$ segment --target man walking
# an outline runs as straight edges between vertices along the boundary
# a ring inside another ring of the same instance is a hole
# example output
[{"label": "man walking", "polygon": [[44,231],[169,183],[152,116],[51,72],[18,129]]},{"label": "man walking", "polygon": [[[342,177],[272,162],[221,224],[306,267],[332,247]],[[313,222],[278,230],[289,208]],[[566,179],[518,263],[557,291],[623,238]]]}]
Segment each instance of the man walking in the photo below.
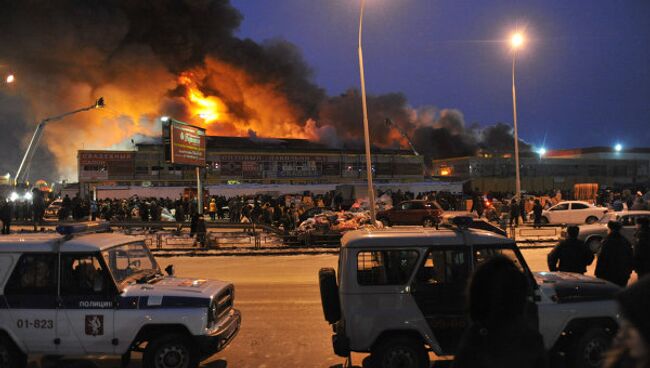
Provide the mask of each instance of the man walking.
[{"label": "man walking", "polygon": [[637,230],[635,237],[636,242],[634,246],[634,267],[639,279],[646,275],[650,274],[650,218],[637,218]]},{"label": "man walking", "polygon": [[621,223],[614,221],[609,221],[608,225],[609,233],[603,242],[601,250],[596,267],[595,273],[596,277],[609,281],[623,287],[627,285],[630,276],[633,269],[633,252],[631,244],[620,233],[621,227]]},{"label": "man walking", "polygon": [[2,221],[2,229],[1,233],[4,235],[10,234],[10,227],[12,216],[12,212],[11,203],[7,202],[3,197],[0,197],[0,221]]},{"label": "man walking", "polygon": [[569,226],[567,229],[568,238],[562,241],[548,254],[547,259],[549,270],[553,272],[557,271],[566,272],[585,274],[587,265],[591,265],[594,259],[594,254],[582,241],[578,240],[579,230],[578,226]]}]

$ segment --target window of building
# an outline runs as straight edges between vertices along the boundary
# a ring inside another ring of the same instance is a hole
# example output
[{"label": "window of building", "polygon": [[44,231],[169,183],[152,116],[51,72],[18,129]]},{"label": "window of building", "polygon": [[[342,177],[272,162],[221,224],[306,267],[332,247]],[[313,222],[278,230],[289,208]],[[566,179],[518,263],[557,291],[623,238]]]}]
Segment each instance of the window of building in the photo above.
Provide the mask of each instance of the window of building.
[{"label": "window of building", "polygon": [[19,260],[5,288],[5,295],[56,295],[57,291],[56,283],[57,273],[56,266],[57,257],[53,254],[24,254]]},{"label": "window of building", "polygon": [[387,251],[361,251],[357,256],[357,280],[360,285],[401,285],[407,283],[415,268],[419,255],[417,251],[413,250],[389,250]]}]

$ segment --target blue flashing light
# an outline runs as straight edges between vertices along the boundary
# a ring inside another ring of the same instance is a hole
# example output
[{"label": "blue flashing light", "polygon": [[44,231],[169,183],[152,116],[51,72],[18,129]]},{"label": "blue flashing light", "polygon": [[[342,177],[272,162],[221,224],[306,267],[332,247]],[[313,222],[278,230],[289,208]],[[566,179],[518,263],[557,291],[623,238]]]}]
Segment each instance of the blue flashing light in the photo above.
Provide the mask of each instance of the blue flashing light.
[{"label": "blue flashing light", "polygon": [[95,222],[78,223],[62,225],[58,225],[55,231],[61,235],[70,235],[89,232],[96,231],[106,231],[110,229],[109,223],[105,221]]}]

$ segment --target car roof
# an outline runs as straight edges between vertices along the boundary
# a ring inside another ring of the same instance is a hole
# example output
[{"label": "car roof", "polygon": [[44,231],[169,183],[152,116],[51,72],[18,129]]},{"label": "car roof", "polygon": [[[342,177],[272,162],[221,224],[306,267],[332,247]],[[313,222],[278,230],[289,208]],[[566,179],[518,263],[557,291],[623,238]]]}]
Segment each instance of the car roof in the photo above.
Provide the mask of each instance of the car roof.
[{"label": "car roof", "polygon": [[467,240],[476,245],[492,244],[497,245],[513,244],[512,240],[497,234],[488,231],[472,229],[463,230],[443,229],[438,230],[421,227],[403,227],[399,228],[369,229],[364,229],[347,232],[341,239],[341,248],[364,248],[371,247],[375,248],[384,247],[406,247],[439,245],[437,246],[454,245],[461,245],[465,243],[464,236],[467,236]]},{"label": "car roof", "polygon": [[82,234],[76,235],[69,240],[58,234],[54,233],[44,234],[31,233],[27,234],[13,234],[0,237],[0,254],[5,253],[49,252],[55,252],[59,243],[62,242],[61,249],[61,253],[72,252],[98,252],[119,245],[133,242],[143,240],[143,237],[132,236],[119,233],[98,233]]}]

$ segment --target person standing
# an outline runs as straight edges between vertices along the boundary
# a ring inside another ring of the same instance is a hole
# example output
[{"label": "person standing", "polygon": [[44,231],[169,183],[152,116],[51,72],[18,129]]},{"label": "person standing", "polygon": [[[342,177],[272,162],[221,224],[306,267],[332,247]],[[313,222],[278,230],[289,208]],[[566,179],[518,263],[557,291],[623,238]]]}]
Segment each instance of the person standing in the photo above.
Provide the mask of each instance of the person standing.
[{"label": "person standing", "polygon": [[0,221],[2,221],[2,229],[1,233],[4,235],[10,234],[10,228],[12,216],[12,212],[11,203],[7,202],[4,197],[0,197]]},{"label": "person standing", "polygon": [[531,327],[525,312],[527,299],[531,293],[529,283],[526,277],[511,260],[503,256],[495,256],[480,264],[477,268],[470,282],[469,291],[469,315],[471,323],[462,335],[452,367],[457,368],[548,368],[548,357],[544,347],[542,336],[537,330]]},{"label": "person standing", "polygon": [[630,276],[633,269],[633,252],[631,244],[620,234],[621,224],[616,221],[608,221],[609,233],[603,242],[600,254],[599,254],[595,272],[596,277],[609,281],[623,287],[627,285]]},{"label": "person standing", "polygon": [[216,198],[212,198],[209,204],[209,213],[210,217],[213,222],[216,220],[217,206],[215,199]]},{"label": "person standing", "polygon": [[650,309],[650,277],[644,277],[617,295],[617,301],[621,312],[620,327],[609,352],[608,352],[603,365],[604,368],[645,368],[650,367],[650,316],[648,312]]},{"label": "person standing", "polygon": [[517,198],[513,198],[510,205],[510,226],[512,227],[514,221],[514,226],[516,227],[519,225],[520,207],[516,199]]},{"label": "person standing", "polygon": [[569,226],[567,229],[568,238],[562,241],[548,254],[547,259],[549,270],[553,272],[558,271],[585,274],[587,265],[591,265],[594,259],[594,254],[584,243],[578,239],[579,229],[577,226]]},{"label": "person standing", "polygon": [[534,227],[537,228],[541,228],[543,208],[539,199],[535,199],[535,202],[533,207]]},{"label": "person standing", "polygon": [[650,274],[650,218],[637,218],[637,231],[635,235],[634,256],[634,268],[639,278],[639,279]]}]

